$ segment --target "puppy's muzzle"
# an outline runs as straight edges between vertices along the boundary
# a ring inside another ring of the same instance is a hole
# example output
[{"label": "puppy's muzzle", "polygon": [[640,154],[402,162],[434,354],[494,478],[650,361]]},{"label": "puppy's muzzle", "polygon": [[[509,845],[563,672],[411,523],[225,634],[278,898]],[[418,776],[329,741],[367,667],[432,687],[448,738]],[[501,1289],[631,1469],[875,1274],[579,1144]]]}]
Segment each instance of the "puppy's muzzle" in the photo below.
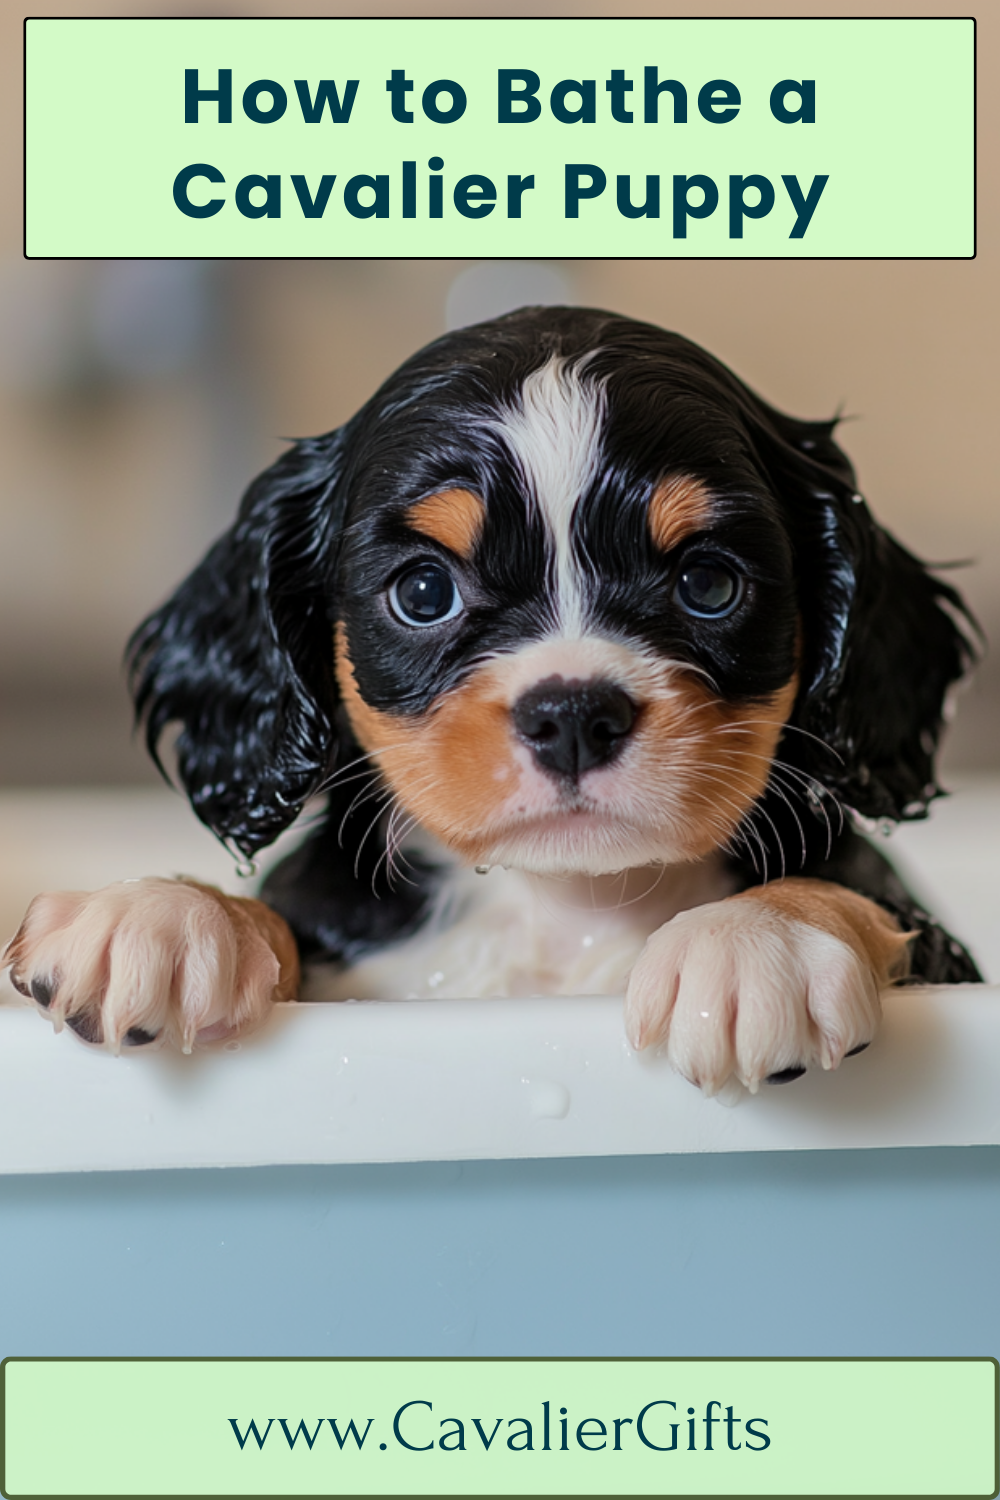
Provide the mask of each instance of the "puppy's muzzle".
[{"label": "puppy's muzzle", "polygon": [[520,739],[529,747],[537,764],[552,775],[575,780],[586,771],[609,764],[620,752],[634,725],[638,711],[637,706],[625,691],[612,682],[601,680],[569,681],[553,676],[523,694],[511,710],[514,727]]}]

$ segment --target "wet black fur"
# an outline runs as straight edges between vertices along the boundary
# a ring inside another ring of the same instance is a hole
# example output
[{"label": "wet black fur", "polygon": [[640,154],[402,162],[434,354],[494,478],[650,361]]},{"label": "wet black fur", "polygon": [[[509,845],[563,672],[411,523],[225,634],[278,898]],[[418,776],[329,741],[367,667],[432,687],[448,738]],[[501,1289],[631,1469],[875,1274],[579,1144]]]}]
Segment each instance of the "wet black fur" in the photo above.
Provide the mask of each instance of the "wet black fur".
[{"label": "wet black fur", "polygon": [[[797,620],[802,622],[801,688],[768,790],[734,841],[732,857],[747,885],[785,873],[817,874],[870,895],[915,931],[913,975],[936,983],[978,978],[973,962],[909,897],[881,856],[846,824],[842,809],[890,821],[924,816],[937,788],[933,766],[945,692],[974,656],[961,598],[874,523],[830,422],[800,422],[769,407],[707,353],[673,333],[606,313],[579,309],[531,309],[445,336],[407,361],[344,428],[297,444],[250,487],[234,525],[169,601],[137,629],[128,649],[134,697],[154,757],[166,726],[178,721],[177,770],[200,819],[245,856],[269,844],[329,782],[326,816],[317,831],[268,878],[264,895],[290,922],[305,954],[348,960],[419,927],[434,896],[435,871],[419,864],[393,883],[386,868],[387,792],[360,753],[337,701],[332,648],[333,621],[345,620],[357,679],[368,704],[400,715],[417,714],[466,675],[483,653],[514,648],[545,633],[550,617],[550,568],[541,521],[527,513],[516,465],[491,423],[529,375],[554,355],[583,360],[583,379],[606,382],[608,412],[601,471],[575,515],[574,541],[589,567],[592,618],[703,668],[730,701],[753,702],[786,683],[795,668]],[[409,631],[392,618],[385,589],[408,563],[438,556],[455,572],[467,608],[454,628]],[[426,494],[458,484],[484,497],[488,519],[471,567],[403,523],[404,511]],[[694,474],[716,499],[709,529],[665,558],[651,543],[646,517],[652,488],[670,473]],[[737,563],[747,585],[740,608],[725,620],[693,619],[677,607],[672,593],[683,561],[703,552]]]}]

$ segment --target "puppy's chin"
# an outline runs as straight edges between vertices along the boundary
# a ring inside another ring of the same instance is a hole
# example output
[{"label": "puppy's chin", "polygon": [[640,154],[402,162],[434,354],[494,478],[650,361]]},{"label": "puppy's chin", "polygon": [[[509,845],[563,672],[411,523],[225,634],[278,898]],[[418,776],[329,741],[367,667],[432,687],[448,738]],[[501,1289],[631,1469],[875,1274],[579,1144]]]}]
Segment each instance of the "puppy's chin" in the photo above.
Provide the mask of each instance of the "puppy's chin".
[{"label": "puppy's chin", "polygon": [[633,827],[601,814],[582,810],[537,818],[476,839],[451,845],[464,861],[477,865],[497,865],[531,874],[554,877],[607,875],[652,865],[679,865],[699,860],[717,848],[716,840],[706,836],[681,838],[663,829]]}]

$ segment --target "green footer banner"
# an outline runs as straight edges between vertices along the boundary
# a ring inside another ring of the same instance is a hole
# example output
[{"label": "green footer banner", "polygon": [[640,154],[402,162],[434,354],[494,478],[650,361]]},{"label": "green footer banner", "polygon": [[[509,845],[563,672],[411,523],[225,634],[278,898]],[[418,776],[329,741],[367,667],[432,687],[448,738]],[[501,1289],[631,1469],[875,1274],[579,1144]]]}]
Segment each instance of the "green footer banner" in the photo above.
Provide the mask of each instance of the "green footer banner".
[{"label": "green footer banner", "polygon": [[553,1360],[545,1359],[151,1360],[11,1359],[3,1362],[4,1496],[149,1495],[690,1495],[996,1496],[997,1492],[997,1363],[994,1359]]}]

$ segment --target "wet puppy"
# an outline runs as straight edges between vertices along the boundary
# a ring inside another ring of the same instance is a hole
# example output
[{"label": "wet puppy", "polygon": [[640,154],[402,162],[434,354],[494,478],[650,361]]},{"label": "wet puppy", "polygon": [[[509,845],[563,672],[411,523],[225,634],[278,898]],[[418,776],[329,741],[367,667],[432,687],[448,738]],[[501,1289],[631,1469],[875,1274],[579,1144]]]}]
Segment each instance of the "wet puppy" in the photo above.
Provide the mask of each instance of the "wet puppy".
[{"label": "wet puppy", "polygon": [[874,1037],[881,987],[907,976],[936,983],[978,978],[969,956],[914,904],[855,821],[921,817],[937,792],[932,765],[945,692],[971,658],[962,600],[873,522],[829,422],[799,422],[768,407],[707,353],[675,334],[597,310],[531,308],[442,338],[409,360],[342,429],[298,444],[250,487],[235,525],[131,642],[132,685],[152,753],[175,722],[178,773],[201,820],[245,858],[267,845],[310,804],[323,807],[303,845],[268,876],[261,901],[231,898],[190,881],[147,880],[36,899],[7,955],[15,986],[85,1038],[115,1048],[167,1035],[184,1047],[255,1024],[275,1001],[299,994],[299,960],[311,966],[312,997],[626,992],[626,1028],[635,1047],[664,1043],[677,1069],[710,1092],[733,1075],[752,1088],[839,1063]]}]

